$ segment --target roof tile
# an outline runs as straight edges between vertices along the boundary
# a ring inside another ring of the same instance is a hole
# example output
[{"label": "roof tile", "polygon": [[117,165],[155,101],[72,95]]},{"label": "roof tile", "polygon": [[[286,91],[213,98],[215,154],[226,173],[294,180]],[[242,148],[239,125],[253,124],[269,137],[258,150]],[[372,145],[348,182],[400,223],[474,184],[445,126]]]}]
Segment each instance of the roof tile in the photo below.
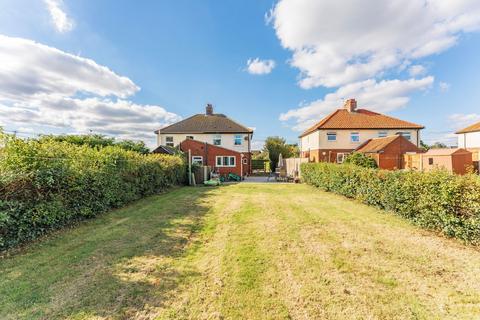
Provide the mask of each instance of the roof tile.
[{"label": "roof tile", "polygon": [[299,136],[301,137],[320,129],[422,129],[425,127],[420,125],[381,114],[364,109],[358,109],[354,112],[350,112],[345,109],[338,109],[304,132]]},{"label": "roof tile", "polygon": [[226,133],[252,133],[252,130],[236,122],[222,114],[214,114],[210,115],[202,114],[197,114],[188,118],[156,131],[155,133]]}]

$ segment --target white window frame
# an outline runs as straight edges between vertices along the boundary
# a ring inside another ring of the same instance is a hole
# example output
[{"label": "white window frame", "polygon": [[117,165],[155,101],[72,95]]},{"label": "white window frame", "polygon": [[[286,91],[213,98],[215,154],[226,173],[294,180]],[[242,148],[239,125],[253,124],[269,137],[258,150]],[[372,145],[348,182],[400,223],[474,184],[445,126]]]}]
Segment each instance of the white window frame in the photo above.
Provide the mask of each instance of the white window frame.
[{"label": "white window frame", "polygon": [[[350,142],[353,143],[360,143],[360,133],[358,132],[351,132],[350,135]],[[358,141],[354,141],[354,136],[358,137]]]},{"label": "white window frame", "polygon": [[194,140],[194,136],[191,136],[187,135],[186,138],[186,140]]},{"label": "white window frame", "polygon": [[337,153],[336,156],[336,162],[340,164],[344,162],[346,154],[344,153]]},{"label": "white window frame", "polygon": [[379,131],[378,134],[378,138],[383,138],[388,136],[388,131]]},{"label": "white window frame", "polygon": [[[337,140],[337,133],[335,132],[327,132],[326,135],[327,138],[327,142],[336,142]],[[332,136],[335,138],[332,140],[330,140],[329,137]]]},{"label": "white window frame", "polygon": [[[234,156],[216,156],[216,160],[215,162],[217,167],[236,167],[236,157]],[[225,158],[229,159],[227,160],[228,164],[226,166],[224,159],[225,161]],[[231,161],[233,158],[233,166],[231,163],[232,161]],[[220,160],[220,165],[219,162],[219,158]]]},{"label": "white window frame", "polygon": [[[215,134],[217,135],[213,135],[213,145],[217,145],[217,146],[221,145],[222,138],[220,134]],[[215,142],[218,140],[218,143]]]},{"label": "white window frame", "polygon": [[165,145],[170,147],[174,147],[174,137],[172,136],[166,136],[165,139],[165,143],[166,141]]},{"label": "white window frame", "polygon": [[199,165],[203,165],[203,156],[192,156],[192,164],[194,163],[198,163]]},{"label": "white window frame", "polygon": [[[243,136],[240,134],[235,134],[234,137],[234,145],[237,146],[241,146],[242,144]],[[237,138],[239,142],[237,145]]]}]

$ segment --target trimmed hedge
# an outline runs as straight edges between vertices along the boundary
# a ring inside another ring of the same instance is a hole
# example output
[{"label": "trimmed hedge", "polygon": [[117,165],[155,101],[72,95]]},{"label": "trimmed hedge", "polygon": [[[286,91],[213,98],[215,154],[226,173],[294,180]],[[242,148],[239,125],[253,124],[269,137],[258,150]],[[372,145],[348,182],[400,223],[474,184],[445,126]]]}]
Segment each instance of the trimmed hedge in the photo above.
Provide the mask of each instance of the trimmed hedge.
[{"label": "trimmed hedge", "polygon": [[347,164],[339,165],[328,163],[303,163],[301,169],[304,182],[322,189],[355,199],[372,206],[391,211],[427,229],[439,231],[448,236],[457,238],[473,244],[480,244],[480,178],[474,174],[462,176],[453,175],[441,170],[430,172],[402,171],[391,171],[372,169]]},{"label": "trimmed hedge", "polygon": [[145,196],[160,192],[171,186],[184,183],[186,168],[184,159],[179,156],[155,155],[143,155],[137,152],[125,150],[117,146],[109,146],[101,148],[93,148],[86,145],[76,145],[51,139],[33,140],[23,140],[4,135],[0,134],[0,250],[34,239],[47,232],[81,219],[91,218],[110,209],[119,207]]}]

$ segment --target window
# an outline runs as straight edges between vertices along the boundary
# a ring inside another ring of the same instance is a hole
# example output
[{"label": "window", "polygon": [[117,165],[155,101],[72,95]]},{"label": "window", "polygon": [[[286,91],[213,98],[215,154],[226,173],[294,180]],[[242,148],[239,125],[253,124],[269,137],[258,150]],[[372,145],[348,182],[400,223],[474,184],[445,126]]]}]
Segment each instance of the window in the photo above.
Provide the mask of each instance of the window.
[{"label": "window", "polygon": [[352,132],[351,135],[351,141],[352,143],[356,143],[360,142],[360,137],[358,132]]},{"label": "window", "polygon": [[203,165],[203,157],[201,156],[192,156],[192,164],[196,164]]},{"label": "window", "polygon": [[216,156],[216,163],[217,167],[235,167],[235,156]]},{"label": "window", "polygon": [[434,161],[433,162],[433,158],[428,158],[428,161],[429,165],[433,165]]},{"label": "window", "polygon": [[221,135],[214,135],[213,140],[213,144],[216,145],[221,145]]},{"label": "window", "polygon": [[345,154],[343,153],[337,153],[336,157],[337,159],[336,158],[337,163],[342,163],[344,162]]},{"label": "window", "polygon": [[241,145],[242,143],[242,135],[235,135],[234,138],[234,145]]},{"label": "window", "polygon": [[388,133],[387,131],[379,131],[378,133],[378,137],[381,138],[387,137]]},{"label": "window", "polygon": [[331,132],[327,133],[327,141],[336,141],[336,133],[334,132]]},{"label": "window", "polygon": [[186,136],[186,140],[194,140],[194,136]]},{"label": "window", "polygon": [[174,147],[174,145],[173,136],[167,136],[166,139],[166,146],[173,147]]},{"label": "window", "polygon": [[410,141],[411,139],[411,133],[409,132],[397,132],[396,134],[404,137],[408,140]]},{"label": "window", "polygon": [[242,163],[246,165],[247,163],[248,165],[248,160],[245,156],[242,161],[244,162]]}]

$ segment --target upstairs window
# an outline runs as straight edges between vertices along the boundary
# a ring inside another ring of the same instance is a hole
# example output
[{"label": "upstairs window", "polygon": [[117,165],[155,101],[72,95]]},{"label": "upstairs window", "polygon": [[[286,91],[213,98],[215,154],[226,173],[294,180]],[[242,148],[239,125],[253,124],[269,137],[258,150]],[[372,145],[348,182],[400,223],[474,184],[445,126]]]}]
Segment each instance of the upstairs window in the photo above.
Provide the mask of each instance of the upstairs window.
[{"label": "upstairs window", "polygon": [[408,140],[410,141],[411,139],[411,132],[398,132],[395,134],[402,136]]},{"label": "upstairs window", "polygon": [[166,143],[165,145],[170,147],[174,147],[174,143],[173,136],[166,136],[166,141],[165,139]]},{"label": "upstairs window", "polygon": [[379,131],[378,133],[378,137],[381,138],[387,137],[388,133],[387,131]]},{"label": "upstairs window", "polygon": [[194,140],[194,136],[186,136],[186,140]]},{"label": "upstairs window", "polygon": [[242,145],[242,135],[235,135],[234,138],[234,145]]},{"label": "upstairs window", "polygon": [[213,140],[213,145],[221,145],[221,135],[214,135]]},{"label": "upstairs window", "polygon": [[327,141],[336,141],[337,137],[335,132],[331,132],[327,133]]},{"label": "upstairs window", "polygon": [[352,132],[351,135],[351,141],[352,143],[356,143],[360,142],[360,136],[358,132]]}]

